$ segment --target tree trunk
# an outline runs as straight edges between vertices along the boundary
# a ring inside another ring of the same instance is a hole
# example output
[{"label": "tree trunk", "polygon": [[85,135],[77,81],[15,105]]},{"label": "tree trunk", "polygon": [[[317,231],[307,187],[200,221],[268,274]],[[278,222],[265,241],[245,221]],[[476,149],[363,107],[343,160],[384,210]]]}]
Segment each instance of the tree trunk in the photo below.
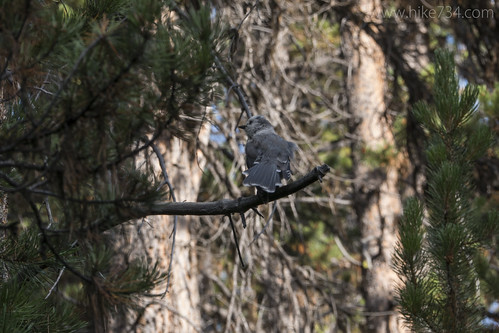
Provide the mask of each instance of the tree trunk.
[{"label": "tree trunk", "polygon": [[[344,22],[342,29],[342,45],[345,58],[349,60],[349,70],[347,82],[348,107],[352,117],[350,129],[356,141],[352,147],[354,176],[354,206],[362,236],[363,272],[362,290],[366,303],[366,332],[398,332],[400,326],[394,307],[394,288],[398,278],[391,267],[392,254],[396,240],[396,219],[402,213],[401,201],[397,190],[398,174],[396,158],[390,155],[394,150],[395,144],[386,110],[385,100],[386,82],[385,57],[382,49],[364,28],[367,21],[373,22],[379,18],[378,14],[381,9],[380,1],[361,0],[352,10],[352,19]],[[376,160],[368,162],[365,155]],[[371,34],[375,27],[370,25]]]},{"label": "tree trunk", "polygon": [[[197,332],[202,330],[199,303],[198,274],[197,259],[195,249],[195,240],[191,238],[190,228],[193,217],[185,216],[179,216],[178,221],[169,291],[164,298],[160,296],[146,297],[141,300],[142,310],[137,313],[120,313],[109,321],[113,332],[131,331],[138,332]],[[122,228],[116,232],[117,246],[122,253],[131,257],[146,257],[149,265],[153,265],[157,260],[159,269],[163,272],[167,272],[170,259],[170,253],[172,244],[173,216],[153,216],[141,221],[136,221],[131,225]],[[201,154],[194,149],[195,143],[181,140],[177,138],[164,138],[156,144],[163,154],[170,182],[173,186],[177,201],[196,201],[199,191],[203,168],[205,161]],[[206,144],[209,136],[209,127],[205,126],[200,132],[198,138]],[[149,159],[155,169],[158,177],[162,177],[159,161],[153,156]],[[154,295],[161,294],[165,291],[166,281],[150,293]]]},{"label": "tree trunk", "polygon": [[7,194],[3,192],[0,191],[0,224],[7,224],[8,204],[7,198]]},{"label": "tree trunk", "polygon": [[[8,220],[7,221],[8,209],[8,198],[7,193],[0,191],[0,225],[7,224]],[[0,103],[0,125],[4,121],[6,117],[7,111],[3,103]],[[5,267],[2,267],[1,272],[0,281],[6,281],[8,277],[6,271]],[[0,100],[3,100],[4,95],[2,86],[0,89]],[[0,233],[0,238],[5,237],[7,231],[3,231],[5,232]]]}]

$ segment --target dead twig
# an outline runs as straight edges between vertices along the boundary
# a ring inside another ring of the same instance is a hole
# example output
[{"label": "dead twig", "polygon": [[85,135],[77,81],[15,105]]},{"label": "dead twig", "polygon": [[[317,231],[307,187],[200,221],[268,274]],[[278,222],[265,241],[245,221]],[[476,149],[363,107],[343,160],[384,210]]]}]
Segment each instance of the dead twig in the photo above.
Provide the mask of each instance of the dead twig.
[{"label": "dead twig", "polygon": [[[168,175],[166,168],[166,164],[159,148],[152,142],[148,145],[150,145],[157,157],[159,161],[162,172],[164,179],[158,189],[159,189],[165,184],[168,186],[171,200],[176,203],[176,199],[174,191],[173,186],[170,181]],[[162,295],[163,298],[168,291],[170,285],[170,281],[173,259],[177,227],[177,215],[174,215],[173,224],[173,228],[172,232],[170,236],[172,238],[172,242],[170,256],[170,260],[167,272],[167,284],[165,290]]]}]

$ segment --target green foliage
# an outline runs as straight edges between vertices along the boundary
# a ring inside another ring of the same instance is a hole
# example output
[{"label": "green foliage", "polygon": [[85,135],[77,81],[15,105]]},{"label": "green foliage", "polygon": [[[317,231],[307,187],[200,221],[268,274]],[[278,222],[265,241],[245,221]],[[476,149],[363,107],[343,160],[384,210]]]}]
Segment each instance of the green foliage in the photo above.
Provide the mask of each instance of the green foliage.
[{"label": "green foliage", "polygon": [[[340,23],[333,23],[329,20],[320,18],[318,18],[315,23],[317,27],[318,31],[322,31],[324,38],[323,40],[327,43],[330,43],[337,47],[339,47],[341,43],[340,32]],[[319,48],[328,46],[327,45],[318,45]]]},{"label": "green foliage", "polygon": [[[303,237],[305,242],[303,245],[300,241],[298,245],[298,251],[305,251],[307,254],[308,264],[315,265],[322,270],[326,270],[330,265],[332,258],[341,258],[342,255],[335,242],[331,234],[327,232],[325,223],[321,221],[311,221],[309,226],[305,226],[303,229]],[[300,245],[306,247],[301,250]]]},{"label": "green foliage", "polygon": [[386,166],[396,157],[397,151],[395,147],[386,143],[380,144],[374,148],[370,148],[366,146],[362,148],[363,152],[363,158],[366,164],[372,167]]},{"label": "green foliage", "polygon": [[[394,256],[395,269],[403,281],[398,293],[402,314],[413,331],[456,332],[467,332],[477,330],[480,318],[479,294],[488,288],[478,289],[478,277],[482,277],[486,283],[497,283],[497,277],[488,269],[487,262],[482,256],[483,251],[499,231],[499,220],[496,212],[489,212],[487,219],[482,218],[473,201],[472,171],[475,160],[483,154],[490,145],[492,137],[487,127],[479,122],[476,110],[477,88],[468,84],[461,92],[454,69],[453,53],[437,50],[436,57],[434,95],[436,105],[430,106],[423,102],[415,104],[414,114],[430,137],[426,151],[428,186],[423,204],[413,197],[407,201],[401,222],[399,240]],[[491,284],[488,290],[498,289]]]},{"label": "green foliage", "polygon": [[[50,253],[44,253],[44,249],[37,243],[37,234],[32,230],[20,230],[18,237],[5,237],[0,240],[0,261],[3,265],[2,274],[4,282],[0,285],[0,302],[2,306],[0,310],[0,332],[46,332],[50,331],[65,332],[73,332],[85,326],[85,324],[74,305],[66,302],[59,302],[54,295],[60,291],[53,291],[50,298],[46,298],[56,281],[58,274],[63,267]],[[61,254],[68,256],[75,250],[58,248]],[[76,262],[70,263],[77,266]]]},{"label": "green foliage", "polygon": [[[351,151],[351,146],[340,146],[336,148],[330,149],[325,150],[319,153],[321,161],[331,166],[336,170],[343,173],[349,172],[352,166]],[[325,129],[322,134],[320,142],[330,142],[333,144],[340,141],[343,134],[340,129],[336,128],[332,129]]]},{"label": "green foliage", "polygon": [[[485,121],[496,135],[497,136],[498,129],[497,125],[499,121],[499,82],[496,82],[493,90],[488,91],[484,85],[480,89],[479,99],[480,103],[479,108],[486,116]],[[499,158],[499,146],[497,140],[496,141],[492,148],[492,152],[495,158]],[[497,199],[496,202],[497,205]]]},{"label": "green foliage", "polygon": [[115,254],[111,249],[101,244],[88,244],[88,246],[93,246],[93,248],[86,251],[85,268],[85,272],[91,272],[95,285],[87,286],[91,289],[97,287],[106,292],[102,294],[101,301],[105,302],[107,308],[113,308],[117,306],[129,306],[134,304],[143,290],[151,290],[152,288],[165,280],[166,274],[159,271],[157,263],[150,267],[147,264],[147,260],[142,258],[135,259],[130,262],[116,263]]},{"label": "green foliage", "polygon": [[[405,204],[404,209],[404,215],[400,223],[399,233],[400,235],[399,247],[397,247],[395,258],[397,273],[403,276],[410,276],[415,278],[424,271],[423,250],[424,231],[423,224],[423,208],[421,203],[415,198],[409,198]],[[413,280],[413,285],[419,281]]]},{"label": "green foliage", "polygon": [[493,91],[488,91],[485,86],[480,87],[479,102],[480,100],[480,108],[487,116],[492,117],[496,119],[499,117],[499,82],[496,82]]},{"label": "green foliage", "polygon": [[[41,289],[33,283],[27,283],[21,284],[11,283],[0,286],[0,302],[1,306],[0,313],[0,331],[7,332],[75,332],[84,327],[85,323],[77,316],[75,307],[68,303],[55,304],[52,299],[45,300],[42,291],[47,292],[47,289]],[[35,297],[40,299],[40,301],[34,302]]]},{"label": "green foliage", "polygon": [[[187,11],[187,17],[180,17],[178,4],[171,1],[149,0],[63,1],[0,1],[0,162],[0,190],[9,194],[9,224],[17,224],[17,235],[0,239],[0,261],[4,283],[1,288],[5,331],[19,331],[36,328],[42,331],[73,331],[82,325],[79,321],[71,321],[72,308],[61,297],[65,292],[80,305],[88,319],[90,293],[99,298],[100,303],[116,307],[133,304],[139,297],[164,280],[165,274],[142,259],[118,258],[109,239],[103,232],[119,222],[133,219],[127,208],[139,203],[145,206],[166,196],[165,190],[158,190],[161,181],[155,177],[148,159],[152,151],[149,143],[161,135],[187,137],[195,135],[199,129],[182,119],[199,117],[199,106],[209,103],[213,95],[213,85],[220,80],[213,66],[214,54],[222,49],[224,29],[212,15],[208,7]],[[63,279],[56,284],[61,293],[53,293],[49,302],[43,299],[64,266]],[[9,306],[11,297],[18,297],[17,309]],[[33,293],[41,283],[44,288]]]}]

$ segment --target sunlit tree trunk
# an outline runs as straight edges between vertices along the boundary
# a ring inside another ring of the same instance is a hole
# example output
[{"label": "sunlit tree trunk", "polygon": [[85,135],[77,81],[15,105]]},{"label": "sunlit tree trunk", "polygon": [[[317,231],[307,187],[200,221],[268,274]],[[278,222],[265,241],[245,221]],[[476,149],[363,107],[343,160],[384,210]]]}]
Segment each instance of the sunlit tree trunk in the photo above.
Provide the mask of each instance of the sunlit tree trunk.
[{"label": "sunlit tree trunk", "polygon": [[[0,225],[7,224],[8,204],[8,199],[7,194],[1,191],[0,192]],[[2,102],[1,104],[0,102],[0,124],[3,122],[6,116],[6,111],[5,107]],[[1,281],[5,281],[7,278],[5,269],[2,269],[2,274],[0,277]],[[3,98],[3,90],[4,89],[0,88],[0,100],[4,99]],[[1,232],[0,234],[0,238],[5,236],[5,232]]]},{"label": "sunlit tree trunk", "polygon": [[[201,319],[199,307],[198,270],[195,248],[195,241],[191,236],[190,228],[195,217],[178,216],[172,271],[169,292],[163,297],[157,295],[165,292],[166,282],[151,292],[152,296],[141,299],[142,310],[137,313],[133,312],[121,313],[110,321],[114,331],[119,332],[133,329],[137,332],[197,332],[202,330]],[[146,257],[149,265],[153,265],[157,261],[162,272],[167,272],[170,259],[170,253],[172,244],[173,216],[151,216],[142,221],[136,221],[131,225],[115,231],[118,241],[116,245],[120,247],[124,253],[131,253],[131,257],[139,256]],[[182,141],[177,138],[168,138],[164,137],[159,140],[157,145],[163,154],[169,179],[174,189],[177,201],[196,201],[202,175],[202,169],[205,162],[200,152],[195,149],[195,142]],[[204,126],[197,138],[206,144],[209,134],[209,126]],[[157,177],[162,177],[159,161],[153,155],[149,160],[156,170]]]},{"label": "sunlit tree trunk", "polygon": [[369,33],[366,29],[366,23],[375,21],[381,16],[376,16],[381,9],[379,1],[360,0],[352,9],[351,15],[342,26],[342,45],[345,58],[349,61],[347,84],[348,107],[352,117],[350,125],[351,133],[355,140],[352,148],[354,167],[354,207],[362,234],[363,275],[362,287],[366,305],[366,332],[399,332],[399,326],[394,306],[394,288],[397,278],[391,267],[392,254],[396,240],[396,219],[401,213],[401,203],[397,188],[398,177],[397,160],[393,154],[395,145],[389,117],[386,113],[385,95],[387,87],[386,82],[385,55],[371,34],[376,33],[374,25],[369,25]]},{"label": "sunlit tree trunk", "polygon": [[7,196],[5,193],[1,192],[0,193],[0,224],[4,224],[7,223],[8,204],[7,203]]}]

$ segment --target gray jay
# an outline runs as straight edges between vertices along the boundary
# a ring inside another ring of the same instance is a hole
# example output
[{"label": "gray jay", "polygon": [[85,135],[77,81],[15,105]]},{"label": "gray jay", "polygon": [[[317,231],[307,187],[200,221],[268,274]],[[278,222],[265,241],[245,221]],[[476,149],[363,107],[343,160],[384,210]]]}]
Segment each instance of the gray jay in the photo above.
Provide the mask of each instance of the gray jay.
[{"label": "gray jay", "polygon": [[256,186],[269,193],[275,192],[276,186],[282,186],[282,178],[289,180],[291,176],[290,161],[293,157],[295,149],[297,149],[296,144],[287,141],[277,135],[273,127],[264,116],[258,115],[250,118],[247,123],[239,128],[244,129],[248,137],[248,140],[245,147],[246,159],[248,170],[242,172],[246,177],[243,183],[246,186]]}]

